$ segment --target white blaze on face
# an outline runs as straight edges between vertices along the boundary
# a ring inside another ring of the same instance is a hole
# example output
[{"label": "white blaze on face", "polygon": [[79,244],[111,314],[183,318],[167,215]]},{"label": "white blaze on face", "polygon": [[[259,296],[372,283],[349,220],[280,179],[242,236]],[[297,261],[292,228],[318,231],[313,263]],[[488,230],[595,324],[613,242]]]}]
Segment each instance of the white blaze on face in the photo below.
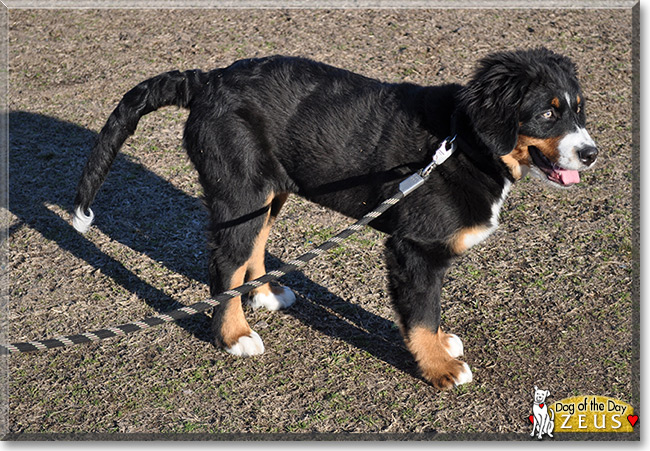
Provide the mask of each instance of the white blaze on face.
[{"label": "white blaze on face", "polygon": [[585,168],[584,164],[578,159],[577,150],[586,147],[595,147],[595,144],[586,129],[581,127],[577,127],[576,130],[564,136],[560,141],[558,145],[559,157],[558,163],[562,168],[576,170],[580,170]]}]

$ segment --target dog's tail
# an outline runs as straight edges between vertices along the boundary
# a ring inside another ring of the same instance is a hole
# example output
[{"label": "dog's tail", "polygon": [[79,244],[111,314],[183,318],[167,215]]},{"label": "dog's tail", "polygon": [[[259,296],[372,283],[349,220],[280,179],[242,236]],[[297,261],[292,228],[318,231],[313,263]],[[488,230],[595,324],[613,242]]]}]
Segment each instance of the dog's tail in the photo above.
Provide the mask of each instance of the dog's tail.
[{"label": "dog's tail", "polygon": [[161,74],[139,84],[125,94],[103,127],[91,152],[78,185],[74,205],[73,227],[83,234],[88,230],[94,217],[90,206],[97,192],[104,181],[119,150],[126,139],[134,133],[141,117],[162,107],[173,105],[185,108],[189,108],[194,98],[200,93],[207,82],[208,74],[197,69],[183,72],[174,71]]}]

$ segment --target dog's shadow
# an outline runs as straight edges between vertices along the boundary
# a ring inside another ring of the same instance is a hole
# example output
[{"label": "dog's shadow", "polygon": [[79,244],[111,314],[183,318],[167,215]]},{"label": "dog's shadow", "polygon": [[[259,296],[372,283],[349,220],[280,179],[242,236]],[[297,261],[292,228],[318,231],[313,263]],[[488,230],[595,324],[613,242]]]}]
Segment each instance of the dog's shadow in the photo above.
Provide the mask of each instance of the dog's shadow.
[{"label": "dog's shadow", "polygon": [[[10,237],[24,224],[36,230],[48,240],[56,242],[60,248],[85,261],[108,276],[129,292],[135,294],[158,312],[165,312],[184,306],[162,290],[143,280],[121,261],[111,256],[73,229],[68,219],[53,211],[52,205],[70,212],[77,182],[97,134],[81,126],[43,115],[26,112],[10,112],[9,117],[10,152],[9,157],[9,209],[19,220],[8,231]],[[110,239],[120,243],[162,265],[171,272],[181,274],[198,283],[207,284],[207,259],[204,230],[207,223],[207,214],[198,200],[120,152],[106,182],[96,198],[97,218],[94,225]],[[291,286],[300,287],[299,292],[309,293],[286,312],[317,331],[345,341],[404,372],[414,376],[418,373],[413,359],[404,347],[399,333],[391,322],[341,298],[299,272],[288,275]],[[202,341],[210,342],[210,318],[204,312],[177,323]],[[283,262],[267,253],[267,269],[278,268]]]}]

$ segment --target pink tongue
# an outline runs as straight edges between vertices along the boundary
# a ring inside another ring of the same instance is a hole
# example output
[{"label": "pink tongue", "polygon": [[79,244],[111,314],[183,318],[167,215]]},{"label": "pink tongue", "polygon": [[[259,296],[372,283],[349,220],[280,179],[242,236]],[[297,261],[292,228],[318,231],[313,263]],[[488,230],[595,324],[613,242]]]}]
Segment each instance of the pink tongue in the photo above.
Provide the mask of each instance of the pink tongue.
[{"label": "pink tongue", "polygon": [[581,182],[580,181],[580,176],[578,171],[573,170],[557,169],[553,169],[548,175],[549,179],[563,185],[569,185]]}]

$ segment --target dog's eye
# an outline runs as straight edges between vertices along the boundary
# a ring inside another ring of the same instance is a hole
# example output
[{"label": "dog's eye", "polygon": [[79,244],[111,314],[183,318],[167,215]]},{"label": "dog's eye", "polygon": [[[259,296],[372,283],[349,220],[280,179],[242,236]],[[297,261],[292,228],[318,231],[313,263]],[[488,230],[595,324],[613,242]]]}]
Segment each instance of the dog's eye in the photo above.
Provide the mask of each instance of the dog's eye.
[{"label": "dog's eye", "polygon": [[554,113],[553,110],[548,110],[541,114],[542,118],[547,119],[551,119],[554,117]]},{"label": "dog's eye", "polygon": [[582,106],[578,105],[577,104],[576,113],[580,113],[581,111],[581,107]]}]

